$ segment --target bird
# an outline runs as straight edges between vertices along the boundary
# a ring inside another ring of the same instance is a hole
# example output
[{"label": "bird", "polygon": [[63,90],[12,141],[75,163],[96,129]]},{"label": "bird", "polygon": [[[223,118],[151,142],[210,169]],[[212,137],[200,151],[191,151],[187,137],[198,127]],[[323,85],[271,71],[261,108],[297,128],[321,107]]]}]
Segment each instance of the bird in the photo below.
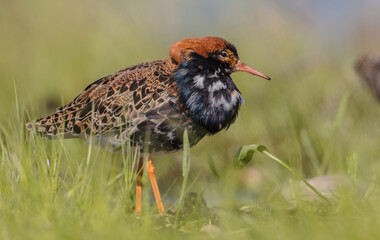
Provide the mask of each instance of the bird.
[{"label": "bird", "polygon": [[[230,75],[238,71],[246,72],[270,80],[270,78],[240,61],[237,50],[231,43],[220,37],[207,36],[202,38],[186,38],[171,45],[169,49],[170,57],[131,66],[99,79],[88,86],[73,100],[67,104],[57,109],[55,113],[26,124],[26,129],[35,131],[44,137],[51,138],[59,136],[66,138],[88,138],[93,137],[116,148],[128,144],[142,153],[148,153],[145,165],[152,187],[158,209],[159,214],[166,213],[162,202],[155,175],[155,169],[152,159],[152,154],[172,152],[183,149],[183,133],[187,130],[190,146],[194,146],[206,135],[211,136],[224,129],[228,129],[237,117],[240,106],[243,102],[242,96]],[[141,214],[142,190],[142,182],[144,158],[139,158],[136,177],[135,214]]]},{"label": "bird", "polygon": [[373,54],[364,54],[366,55],[363,55],[356,61],[355,65],[355,69],[356,71],[366,83],[367,85],[376,96],[378,101],[380,101],[380,56]]}]

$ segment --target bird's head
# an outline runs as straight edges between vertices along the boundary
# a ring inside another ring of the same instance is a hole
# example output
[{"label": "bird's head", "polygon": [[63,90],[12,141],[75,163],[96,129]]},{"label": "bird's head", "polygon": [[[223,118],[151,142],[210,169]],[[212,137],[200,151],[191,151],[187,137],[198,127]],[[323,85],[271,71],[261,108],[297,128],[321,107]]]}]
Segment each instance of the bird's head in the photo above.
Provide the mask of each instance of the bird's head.
[{"label": "bird's head", "polygon": [[209,134],[214,134],[222,129],[226,129],[235,121],[240,106],[243,101],[241,94],[230,76],[231,72],[242,71],[265,78],[269,80],[270,78],[254,69],[246,65],[240,61],[235,47],[224,39],[216,37],[205,37],[203,38],[196,38],[184,39],[173,44],[170,48],[170,55],[174,62],[178,64],[178,68],[174,72],[173,79],[179,92],[179,100],[180,104],[191,119],[207,130]]},{"label": "bird's head", "polygon": [[184,61],[188,62],[192,60],[197,56],[201,56],[207,61],[212,64],[222,67],[224,71],[228,74],[238,71],[248,72],[248,73],[259,76],[268,80],[270,80],[269,77],[250,67],[240,61],[236,48],[232,44],[221,38],[208,36],[210,37],[198,38],[187,38],[180,41],[174,43],[170,48],[169,53],[172,58],[176,62],[180,65]]}]

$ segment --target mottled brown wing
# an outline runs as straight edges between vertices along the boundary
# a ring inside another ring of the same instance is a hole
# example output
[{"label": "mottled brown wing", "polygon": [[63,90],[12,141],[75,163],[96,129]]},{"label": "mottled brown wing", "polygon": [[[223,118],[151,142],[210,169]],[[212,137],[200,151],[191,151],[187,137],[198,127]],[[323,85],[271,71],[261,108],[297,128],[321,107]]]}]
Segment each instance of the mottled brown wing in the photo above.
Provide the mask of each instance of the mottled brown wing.
[{"label": "mottled brown wing", "polygon": [[176,66],[170,58],[156,61],[144,63],[121,70],[114,74],[102,78],[88,86],[84,91],[71,102],[60,108],[53,114],[40,119],[33,123],[26,124],[28,129],[34,128],[44,136],[54,136],[63,135],[66,137],[86,137],[91,133],[96,135],[119,131],[121,127],[128,131],[126,128],[131,128],[131,132],[140,122],[144,121],[145,113],[154,108],[156,108],[165,103],[172,93],[171,88],[171,77]]}]

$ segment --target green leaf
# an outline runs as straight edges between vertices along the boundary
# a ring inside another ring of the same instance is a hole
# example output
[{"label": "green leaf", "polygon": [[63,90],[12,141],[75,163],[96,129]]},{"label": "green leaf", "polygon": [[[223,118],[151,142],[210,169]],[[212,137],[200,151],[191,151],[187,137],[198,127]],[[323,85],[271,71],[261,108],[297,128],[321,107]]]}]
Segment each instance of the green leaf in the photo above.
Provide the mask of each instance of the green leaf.
[{"label": "green leaf", "polygon": [[246,166],[252,159],[253,156],[255,152],[259,150],[266,149],[265,146],[261,145],[251,144],[253,145],[245,145],[241,146],[235,155],[233,161],[234,166],[237,168],[242,168]]},{"label": "green leaf", "polygon": [[185,177],[189,174],[190,166],[190,146],[189,142],[187,129],[185,129],[183,136],[183,159],[182,163],[183,177]]},{"label": "green leaf", "polygon": [[187,129],[185,129],[183,136],[183,157],[182,164],[183,176],[183,180],[181,192],[178,205],[177,208],[174,224],[177,229],[179,225],[179,218],[180,210],[185,195],[185,191],[188,177],[190,165],[190,146],[189,142]]}]

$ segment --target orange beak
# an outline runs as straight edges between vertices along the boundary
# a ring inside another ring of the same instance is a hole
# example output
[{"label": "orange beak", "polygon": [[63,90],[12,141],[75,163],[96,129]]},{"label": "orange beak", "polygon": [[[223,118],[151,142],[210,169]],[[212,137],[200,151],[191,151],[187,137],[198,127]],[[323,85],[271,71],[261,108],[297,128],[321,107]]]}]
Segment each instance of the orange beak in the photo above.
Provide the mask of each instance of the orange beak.
[{"label": "orange beak", "polygon": [[256,70],[239,61],[235,66],[235,70],[237,71],[241,71],[249,73],[253,75],[254,75],[264,78],[268,80],[271,80],[271,78]]}]

